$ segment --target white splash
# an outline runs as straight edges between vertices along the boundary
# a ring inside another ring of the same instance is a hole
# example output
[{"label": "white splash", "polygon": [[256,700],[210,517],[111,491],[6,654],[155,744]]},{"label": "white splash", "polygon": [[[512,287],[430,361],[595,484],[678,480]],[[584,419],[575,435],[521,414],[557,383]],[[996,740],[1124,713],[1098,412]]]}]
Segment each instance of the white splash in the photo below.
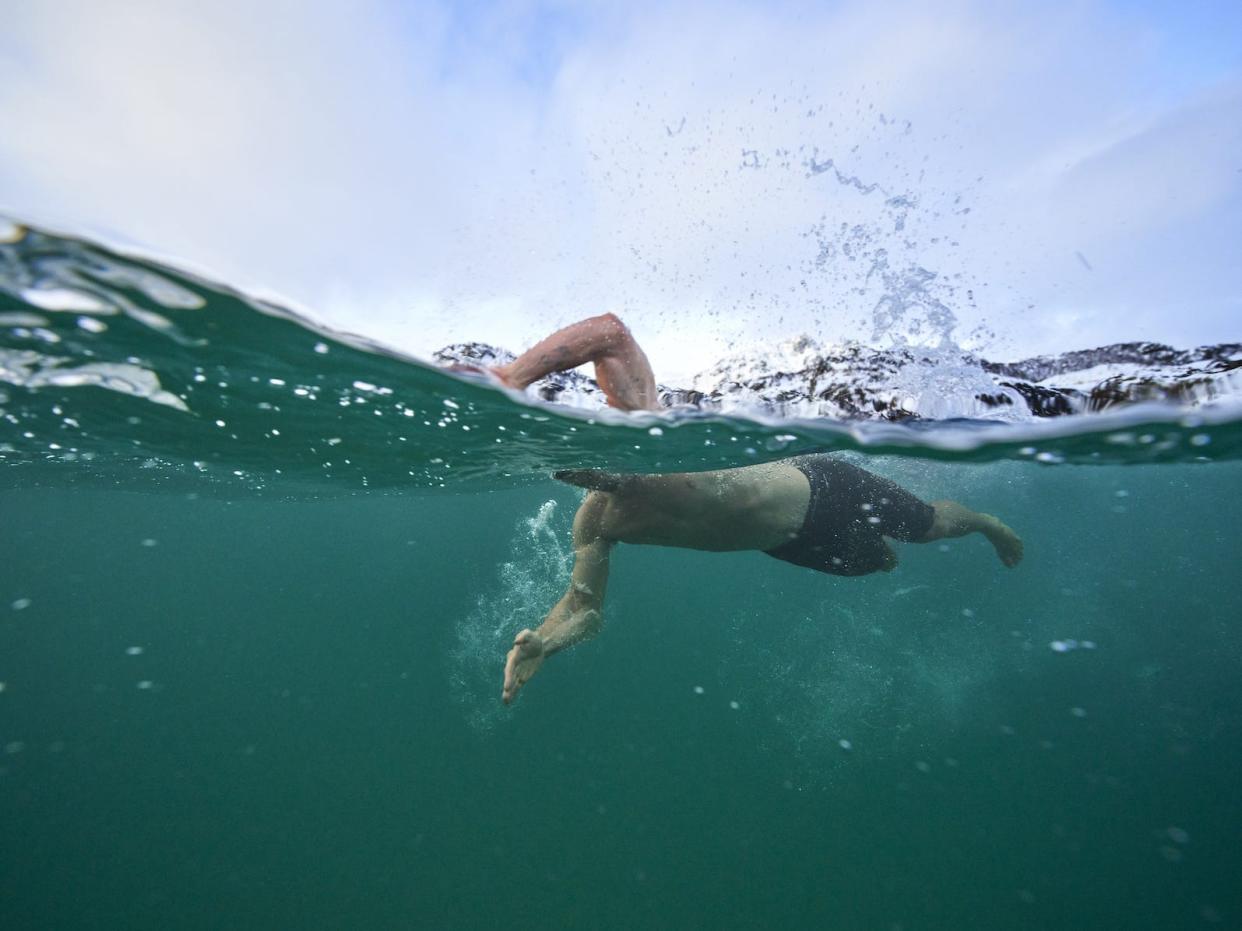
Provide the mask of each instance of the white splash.
[{"label": "white splash", "polygon": [[473,727],[480,730],[490,730],[506,712],[500,700],[504,658],[518,630],[536,626],[564,589],[572,568],[573,555],[569,527],[570,516],[561,516],[556,499],[550,499],[541,504],[534,516],[518,521],[509,545],[509,559],[498,567],[493,582],[482,582],[476,607],[455,625],[455,644],[450,653],[450,690]]}]

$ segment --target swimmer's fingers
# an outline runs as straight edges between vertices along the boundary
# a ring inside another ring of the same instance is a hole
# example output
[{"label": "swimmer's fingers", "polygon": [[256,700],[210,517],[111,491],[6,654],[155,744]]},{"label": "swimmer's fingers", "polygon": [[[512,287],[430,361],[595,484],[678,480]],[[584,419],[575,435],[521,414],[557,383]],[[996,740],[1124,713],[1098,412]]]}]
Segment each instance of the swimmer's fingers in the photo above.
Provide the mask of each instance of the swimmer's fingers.
[{"label": "swimmer's fingers", "polygon": [[513,646],[507,654],[504,675],[504,682],[502,692],[502,699],[505,704],[511,703],[519,690],[530,678],[542,663],[543,655],[542,639],[531,629],[524,629],[515,638]]}]

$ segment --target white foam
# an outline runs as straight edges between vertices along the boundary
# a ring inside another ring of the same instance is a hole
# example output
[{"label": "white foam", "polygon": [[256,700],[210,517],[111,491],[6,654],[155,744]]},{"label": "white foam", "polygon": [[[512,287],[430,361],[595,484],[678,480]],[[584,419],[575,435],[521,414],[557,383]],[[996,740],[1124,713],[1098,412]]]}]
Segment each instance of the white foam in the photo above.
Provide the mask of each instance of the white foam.
[{"label": "white foam", "polygon": [[494,579],[480,583],[481,592],[473,610],[455,625],[455,644],[450,653],[450,690],[473,728],[489,731],[507,713],[500,700],[504,658],[516,634],[523,628],[536,628],[569,582],[573,558],[569,529],[572,513],[563,514],[553,498],[541,504],[533,516],[519,520],[510,539],[508,559],[498,566]]}]

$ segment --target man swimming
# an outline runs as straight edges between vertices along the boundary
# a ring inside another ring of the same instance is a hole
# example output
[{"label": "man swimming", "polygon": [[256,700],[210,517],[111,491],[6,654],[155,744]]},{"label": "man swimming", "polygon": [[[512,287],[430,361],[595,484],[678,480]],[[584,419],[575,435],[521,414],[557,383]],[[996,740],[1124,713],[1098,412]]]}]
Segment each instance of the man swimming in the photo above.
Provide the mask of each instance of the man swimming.
[{"label": "man swimming", "polygon": [[[574,561],[570,586],[537,629],[519,631],[506,658],[502,699],[507,705],[538,670],[546,657],[597,634],[602,626],[602,611],[612,548],[618,543],[672,546],[709,551],[757,550],[784,561],[834,575],[854,576],[895,569],[897,556],[884,538],[919,543],[980,533],[991,543],[1004,566],[1015,567],[1024,555],[1021,539],[999,519],[948,500],[926,503],[892,482],[829,455],[815,454],[764,464],[708,472],[655,475],[619,475],[591,470],[557,472],[558,479],[589,490],[573,521]],[[616,315],[607,314],[578,322],[550,336],[508,364],[491,369],[491,374],[509,388],[522,389],[549,373],[593,362],[597,381],[611,406],[627,411],[660,409],[659,395],[648,358]]]}]

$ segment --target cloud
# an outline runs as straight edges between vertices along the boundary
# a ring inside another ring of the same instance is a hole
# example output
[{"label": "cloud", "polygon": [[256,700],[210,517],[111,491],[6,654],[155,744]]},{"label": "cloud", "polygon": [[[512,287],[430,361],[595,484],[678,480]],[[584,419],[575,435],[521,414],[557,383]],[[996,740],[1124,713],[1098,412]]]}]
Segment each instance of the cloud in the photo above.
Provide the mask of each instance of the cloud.
[{"label": "cloud", "polygon": [[[104,229],[213,270],[232,284],[286,293],[327,321],[423,353],[455,338],[486,338],[516,347],[583,313],[624,311],[662,374],[684,375],[736,344],[797,334],[869,338],[886,279],[875,271],[878,254],[893,272],[920,267],[937,273],[933,294],[959,316],[959,339],[985,323],[998,333],[997,350],[1020,354],[1138,336],[1190,343],[1227,336],[1233,262],[1218,239],[1238,233],[1238,71],[1156,94],[1152,77],[1170,66],[1158,25],[1104,5],[1007,4],[1003,12],[981,2],[808,5],[495,3],[213,4],[95,1],[18,5],[0,41],[0,122],[13,130],[0,136],[0,206],[76,230]],[[1170,295],[1180,295],[1203,309],[1169,314]]]}]

